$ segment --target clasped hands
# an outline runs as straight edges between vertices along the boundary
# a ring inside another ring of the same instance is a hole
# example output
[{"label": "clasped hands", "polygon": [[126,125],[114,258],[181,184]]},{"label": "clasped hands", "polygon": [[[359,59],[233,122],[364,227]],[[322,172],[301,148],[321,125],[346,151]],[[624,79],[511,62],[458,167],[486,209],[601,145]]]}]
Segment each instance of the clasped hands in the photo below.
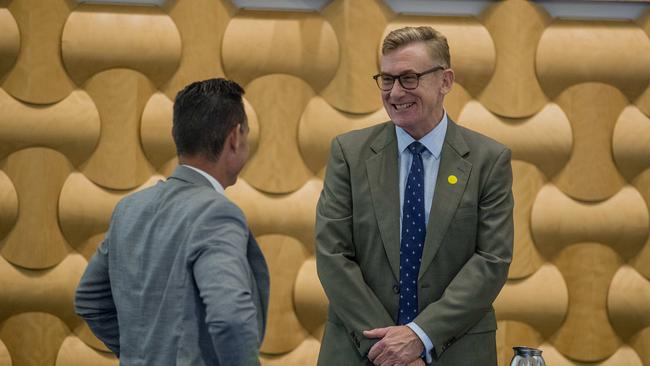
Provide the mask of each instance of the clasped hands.
[{"label": "clasped hands", "polygon": [[368,354],[368,358],[375,366],[389,366],[400,365],[411,366],[426,365],[420,357],[424,349],[424,345],[415,332],[406,326],[391,326],[383,328],[377,328],[363,332],[364,336],[368,338],[381,338],[381,340],[372,346]]}]

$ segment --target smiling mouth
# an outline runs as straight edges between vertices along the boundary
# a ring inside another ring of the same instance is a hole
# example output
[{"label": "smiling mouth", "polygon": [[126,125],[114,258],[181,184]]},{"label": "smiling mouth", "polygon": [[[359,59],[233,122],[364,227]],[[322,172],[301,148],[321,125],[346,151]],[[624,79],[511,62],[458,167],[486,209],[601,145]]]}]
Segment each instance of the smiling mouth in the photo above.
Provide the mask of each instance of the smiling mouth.
[{"label": "smiling mouth", "polygon": [[393,104],[393,107],[398,111],[406,109],[414,105],[416,103],[404,103],[402,104]]}]

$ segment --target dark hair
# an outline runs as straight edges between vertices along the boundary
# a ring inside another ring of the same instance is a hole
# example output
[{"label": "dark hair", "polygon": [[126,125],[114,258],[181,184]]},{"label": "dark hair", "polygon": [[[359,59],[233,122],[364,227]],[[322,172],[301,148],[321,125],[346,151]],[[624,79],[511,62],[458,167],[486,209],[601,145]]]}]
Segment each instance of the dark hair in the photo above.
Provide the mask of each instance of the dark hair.
[{"label": "dark hair", "polygon": [[202,155],[211,160],[217,159],[223,149],[226,138],[233,128],[242,123],[241,128],[247,127],[247,120],[242,99],[244,92],[243,88],[234,81],[219,78],[195,82],[187,86],[177,94],[174,104],[172,136],[176,145],[177,154],[190,156],[197,155]]}]

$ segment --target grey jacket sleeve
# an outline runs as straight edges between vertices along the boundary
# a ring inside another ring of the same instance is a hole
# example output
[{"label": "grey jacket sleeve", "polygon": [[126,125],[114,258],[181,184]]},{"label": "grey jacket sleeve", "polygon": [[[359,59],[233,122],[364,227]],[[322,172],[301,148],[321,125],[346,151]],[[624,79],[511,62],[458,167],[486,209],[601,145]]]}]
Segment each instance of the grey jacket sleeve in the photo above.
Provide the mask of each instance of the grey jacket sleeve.
[{"label": "grey jacket sleeve", "polygon": [[192,268],[196,284],[206,312],[206,322],[219,363],[223,365],[259,365],[258,354],[260,339],[257,322],[257,309],[253,301],[251,272],[246,253],[249,233],[243,215],[239,209],[230,202],[211,205],[197,220],[189,239],[194,249]]},{"label": "grey jacket sleeve", "polygon": [[81,279],[76,291],[75,302],[75,312],[84,319],[94,334],[114,353],[119,357],[120,350],[119,341],[119,329],[115,304],[113,299],[109,277],[108,266],[108,256],[110,244],[110,239],[108,234],[91,259]]}]

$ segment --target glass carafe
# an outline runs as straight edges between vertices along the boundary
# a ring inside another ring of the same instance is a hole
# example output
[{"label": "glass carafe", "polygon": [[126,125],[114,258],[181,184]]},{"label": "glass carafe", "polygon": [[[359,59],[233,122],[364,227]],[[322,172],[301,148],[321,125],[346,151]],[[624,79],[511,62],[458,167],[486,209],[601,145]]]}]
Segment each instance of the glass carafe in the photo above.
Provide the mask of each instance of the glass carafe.
[{"label": "glass carafe", "polygon": [[542,351],[538,349],[527,347],[521,346],[513,347],[514,352],[514,356],[509,366],[546,366],[545,362],[541,355]]}]

